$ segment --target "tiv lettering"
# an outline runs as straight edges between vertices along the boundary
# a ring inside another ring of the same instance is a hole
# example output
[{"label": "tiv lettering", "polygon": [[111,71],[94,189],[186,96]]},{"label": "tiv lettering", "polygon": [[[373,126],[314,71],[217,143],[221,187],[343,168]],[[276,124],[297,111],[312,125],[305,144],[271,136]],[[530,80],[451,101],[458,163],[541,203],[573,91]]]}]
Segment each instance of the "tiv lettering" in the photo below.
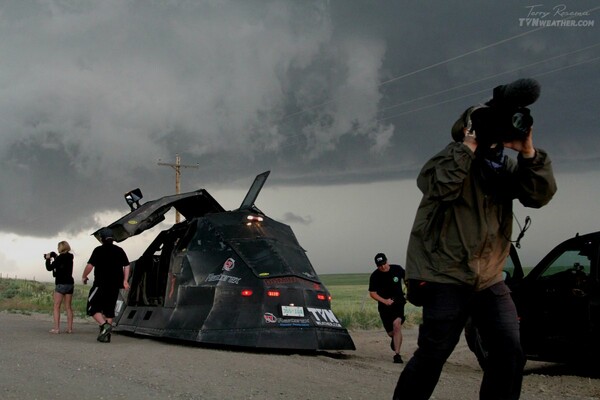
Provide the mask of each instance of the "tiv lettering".
[{"label": "tiv lettering", "polygon": [[318,326],[337,327],[341,327],[340,322],[334,314],[332,310],[328,309],[314,308],[307,307],[307,309],[311,314],[313,318],[316,325]]}]

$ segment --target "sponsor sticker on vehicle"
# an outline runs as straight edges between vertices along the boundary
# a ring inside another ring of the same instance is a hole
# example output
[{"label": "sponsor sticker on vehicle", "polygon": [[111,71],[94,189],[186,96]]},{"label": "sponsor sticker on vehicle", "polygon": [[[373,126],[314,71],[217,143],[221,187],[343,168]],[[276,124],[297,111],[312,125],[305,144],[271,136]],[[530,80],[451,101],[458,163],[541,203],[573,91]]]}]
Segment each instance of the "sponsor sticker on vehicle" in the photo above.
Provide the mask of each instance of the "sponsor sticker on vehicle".
[{"label": "sponsor sticker on vehicle", "polygon": [[271,313],[264,313],[263,317],[266,322],[269,323],[276,323],[277,321],[277,317]]},{"label": "sponsor sticker on vehicle", "polygon": [[335,315],[332,310],[328,309],[315,308],[307,307],[307,309],[310,313],[313,318],[314,322],[317,326],[330,327],[340,328],[342,327],[339,321]]},{"label": "sponsor sticker on vehicle", "polygon": [[295,306],[281,306],[282,316],[287,317],[303,317],[305,316],[303,307]]},{"label": "sponsor sticker on vehicle", "polygon": [[287,318],[285,319],[279,319],[278,322],[278,326],[281,327],[308,327],[310,326],[310,322],[308,318],[293,318],[289,319]]},{"label": "sponsor sticker on vehicle", "polygon": [[232,258],[228,258],[224,263],[222,269],[222,270],[227,271],[231,271],[235,266],[235,260]]},{"label": "sponsor sticker on vehicle", "polygon": [[238,285],[241,280],[241,278],[240,277],[236,277],[224,274],[215,274],[211,273],[206,277],[205,282],[225,282]]}]

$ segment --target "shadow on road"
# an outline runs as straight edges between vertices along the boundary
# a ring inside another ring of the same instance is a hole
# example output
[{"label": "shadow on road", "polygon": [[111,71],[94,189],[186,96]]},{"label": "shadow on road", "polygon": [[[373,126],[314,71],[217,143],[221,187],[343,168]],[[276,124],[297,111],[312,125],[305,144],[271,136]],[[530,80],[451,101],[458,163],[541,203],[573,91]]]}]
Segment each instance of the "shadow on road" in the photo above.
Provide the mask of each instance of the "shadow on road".
[{"label": "shadow on road", "polygon": [[530,375],[534,374],[552,376],[575,376],[587,378],[598,379],[600,378],[600,366],[596,363],[591,362],[585,363],[573,363],[569,364],[540,362],[528,361],[525,370],[525,375]]}]

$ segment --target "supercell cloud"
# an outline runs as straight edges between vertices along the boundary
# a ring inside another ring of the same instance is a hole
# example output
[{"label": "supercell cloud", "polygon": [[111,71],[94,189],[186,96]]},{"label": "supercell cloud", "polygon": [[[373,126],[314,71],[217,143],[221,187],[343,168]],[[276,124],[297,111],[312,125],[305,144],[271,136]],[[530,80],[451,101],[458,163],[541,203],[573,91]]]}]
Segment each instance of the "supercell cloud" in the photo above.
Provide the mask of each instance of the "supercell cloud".
[{"label": "supercell cloud", "polygon": [[[148,2],[112,1],[48,1],[4,2],[0,7],[0,86],[0,117],[2,121],[0,140],[0,224],[2,232],[43,237],[61,232],[79,233],[96,227],[98,214],[122,207],[122,193],[140,186],[148,199],[172,193],[172,173],[156,165],[158,160],[173,160],[177,152],[185,163],[199,164],[198,172],[187,174],[185,190],[229,184],[271,168],[273,184],[333,184],[411,178],[423,160],[449,140],[449,126],[466,106],[486,99],[494,86],[522,77],[535,76],[542,84],[542,98],[532,109],[541,130],[541,144],[552,144],[554,159],[568,168],[596,168],[600,147],[597,134],[598,116],[593,110],[598,103],[598,51],[596,28],[550,28],[536,31],[518,24],[528,11],[519,1],[484,7],[475,2],[452,6],[440,1],[406,8],[393,2],[339,1],[201,1]],[[284,218],[310,225],[311,218],[288,214]],[[573,11],[592,9],[595,2],[578,2]],[[598,18],[594,10],[586,19]]]}]

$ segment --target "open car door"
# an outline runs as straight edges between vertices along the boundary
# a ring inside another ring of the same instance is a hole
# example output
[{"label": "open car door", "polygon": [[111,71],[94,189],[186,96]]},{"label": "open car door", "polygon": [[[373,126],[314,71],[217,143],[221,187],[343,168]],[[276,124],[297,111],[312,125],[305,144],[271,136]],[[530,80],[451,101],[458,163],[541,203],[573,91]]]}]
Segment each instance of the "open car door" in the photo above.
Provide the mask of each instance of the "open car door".
[{"label": "open car door", "polygon": [[[116,221],[107,226],[113,231],[115,241],[120,242],[128,238],[139,234],[155,226],[164,220],[164,216],[173,206],[187,220],[202,216],[208,213],[223,212],[224,209],[204,188],[196,191],[181,194],[166,196],[156,200],[147,202]],[[104,228],[100,228],[92,234],[100,241],[99,232]]]}]

